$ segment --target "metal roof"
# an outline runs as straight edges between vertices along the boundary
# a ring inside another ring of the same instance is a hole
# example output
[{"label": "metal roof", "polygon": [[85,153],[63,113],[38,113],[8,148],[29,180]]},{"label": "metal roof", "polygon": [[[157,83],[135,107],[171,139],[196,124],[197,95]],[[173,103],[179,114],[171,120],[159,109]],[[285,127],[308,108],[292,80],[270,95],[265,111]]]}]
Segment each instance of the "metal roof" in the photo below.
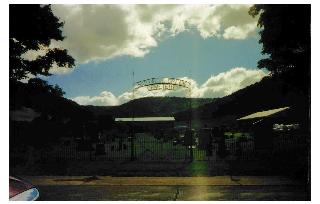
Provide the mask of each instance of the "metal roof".
[{"label": "metal roof", "polygon": [[173,117],[135,117],[133,118],[115,118],[115,121],[118,122],[153,122],[160,121],[158,122],[165,121],[175,121],[175,118]]},{"label": "metal roof", "polygon": [[282,108],[272,109],[265,111],[257,112],[243,117],[236,120],[246,120],[250,119],[259,118],[267,117],[280,112],[286,110],[290,108],[291,107],[284,107]]}]

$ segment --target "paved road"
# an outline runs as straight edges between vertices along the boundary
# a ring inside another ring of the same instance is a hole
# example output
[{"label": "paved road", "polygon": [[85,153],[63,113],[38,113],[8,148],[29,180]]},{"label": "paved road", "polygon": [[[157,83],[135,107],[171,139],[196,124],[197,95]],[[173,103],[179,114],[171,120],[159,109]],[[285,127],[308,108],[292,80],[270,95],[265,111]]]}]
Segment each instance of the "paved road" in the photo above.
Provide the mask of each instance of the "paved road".
[{"label": "paved road", "polygon": [[97,178],[93,177],[29,177],[28,179],[32,182],[39,188],[41,200],[85,200],[89,201],[96,200],[132,201],[141,200],[154,200],[158,201],[175,200],[185,201],[190,200],[284,200],[310,200],[307,188],[299,182],[285,178],[279,177],[242,177],[232,178],[225,176],[219,177],[101,177]]},{"label": "paved road", "polygon": [[217,200],[302,200],[309,200],[307,191],[299,186],[139,186],[100,186],[91,186],[39,186],[40,195],[41,195],[40,199],[50,201],[54,200],[63,201],[61,200],[68,201],[100,201],[128,201],[147,200],[166,201],[179,200],[181,201],[196,200],[212,201]]}]

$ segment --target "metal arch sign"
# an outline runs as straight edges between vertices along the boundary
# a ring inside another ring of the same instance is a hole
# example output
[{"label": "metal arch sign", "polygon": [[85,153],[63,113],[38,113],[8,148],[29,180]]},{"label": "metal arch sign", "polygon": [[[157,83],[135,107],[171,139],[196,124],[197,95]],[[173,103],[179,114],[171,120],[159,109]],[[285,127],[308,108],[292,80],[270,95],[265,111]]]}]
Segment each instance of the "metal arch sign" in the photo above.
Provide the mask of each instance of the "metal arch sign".
[{"label": "metal arch sign", "polygon": [[149,79],[148,79],[136,82],[134,89],[138,89],[144,87],[145,87],[149,90],[147,91],[160,90],[174,90],[176,86],[185,87],[183,88],[191,89],[191,83],[188,81],[180,79],[174,78],[151,78]]}]

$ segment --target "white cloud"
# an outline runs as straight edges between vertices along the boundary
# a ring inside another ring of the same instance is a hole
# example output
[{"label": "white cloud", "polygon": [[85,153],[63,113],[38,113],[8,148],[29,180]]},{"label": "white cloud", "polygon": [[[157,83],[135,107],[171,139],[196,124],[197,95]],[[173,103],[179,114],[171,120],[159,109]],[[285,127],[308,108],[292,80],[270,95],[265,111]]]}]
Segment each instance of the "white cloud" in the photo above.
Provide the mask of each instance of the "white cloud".
[{"label": "white cloud", "polygon": [[[217,75],[212,75],[206,82],[199,86],[196,81],[187,77],[182,77],[179,79],[188,80],[191,84],[191,97],[198,98],[213,98],[222,97],[233,93],[245,87],[260,81],[264,77],[268,75],[268,74],[261,70],[246,69],[242,67],[238,67],[230,70],[226,72],[223,72]],[[148,91],[148,89],[144,87],[137,90],[133,93],[129,91],[125,92],[118,96],[116,96],[108,91],[104,91],[98,96],[79,96],[71,99],[73,100],[81,105],[87,105],[110,106],[119,105],[129,101],[133,99],[133,94],[135,99],[144,97],[161,96],[170,96],[189,97],[188,89],[180,88],[175,90],[155,91]]]},{"label": "white cloud", "polygon": [[159,41],[166,36],[173,36],[177,34],[195,28],[203,38],[215,37],[229,39],[244,39],[255,33],[257,18],[253,18],[248,15],[248,11],[249,5],[52,5],[53,13],[58,16],[64,23],[63,32],[66,38],[63,42],[54,42],[55,46],[61,46],[68,49],[71,55],[76,59],[78,63],[84,63],[92,60],[105,59],[126,55],[137,57],[141,57],[148,53],[150,49],[157,46]]},{"label": "white cloud", "polygon": [[256,23],[249,23],[244,25],[238,26],[231,26],[226,29],[225,30],[223,36],[226,39],[244,39],[251,33],[256,29]]},{"label": "white cloud", "polygon": [[44,49],[40,49],[38,50],[29,50],[22,55],[21,57],[30,61],[32,61],[36,59],[38,58],[36,57],[43,56],[45,55],[47,51]]},{"label": "white cloud", "polygon": [[214,98],[217,97],[221,97],[232,94],[232,93],[252,84],[257,82],[267,75],[264,71],[260,70],[252,70],[241,67],[236,67],[238,68],[234,68],[227,72],[223,72],[217,75],[211,76],[206,82],[193,92],[193,97],[205,97],[203,98],[210,97]]},{"label": "white cloud", "polygon": [[106,91],[102,91],[99,96],[92,96],[94,97],[86,96],[79,96],[72,99],[73,100],[79,104],[82,105],[88,105],[107,106],[111,106],[118,105],[119,103],[119,101],[117,97],[112,94],[113,93]]},{"label": "white cloud", "polygon": [[57,74],[55,75],[66,74],[71,73],[74,69],[75,68],[60,67],[55,63],[54,63],[50,69],[49,72],[51,74]]}]

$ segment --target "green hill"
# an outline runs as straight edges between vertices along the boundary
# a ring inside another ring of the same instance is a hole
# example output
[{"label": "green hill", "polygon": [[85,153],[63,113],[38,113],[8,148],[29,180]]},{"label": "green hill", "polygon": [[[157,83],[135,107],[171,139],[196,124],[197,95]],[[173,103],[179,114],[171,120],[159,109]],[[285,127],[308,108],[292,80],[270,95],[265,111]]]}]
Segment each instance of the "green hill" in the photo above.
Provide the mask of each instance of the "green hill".
[{"label": "green hill", "polygon": [[[304,118],[308,117],[308,106],[309,108],[308,97],[304,95],[294,88],[287,84],[283,83],[280,79],[268,77],[264,77],[261,81],[251,85],[232,94],[215,100],[211,103],[205,104],[192,110],[193,120],[209,121],[216,124],[221,124],[233,121],[239,117],[263,110],[265,110],[288,106],[295,108],[296,112]],[[186,120],[190,112],[187,110],[175,114],[176,120]]]},{"label": "green hill", "polygon": [[60,118],[70,118],[76,120],[81,119],[84,121],[99,119],[100,116],[121,117],[130,117],[134,115],[135,117],[152,116],[174,116],[177,121],[185,121],[189,119],[190,113],[190,101],[192,109],[192,121],[208,121],[216,124],[228,122],[236,119],[242,116],[259,111],[287,106],[296,107],[297,114],[299,114],[303,117],[307,117],[309,105],[308,98],[292,87],[276,78],[266,77],[258,83],[253,84],[230,95],[220,98],[213,99],[211,98],[193,98],[191,99],[179,97],[146,97],[133,100],[119,106],[81,106],[74,102],[65,98],[55,96],[49,93],[36,92],[29,87],[21,83],[10,87],[10,109],[18,109],[19,106],[29,107],[35,110],[35,111]]},{"label": "green hill", "polygon": [[92,112],[97,116],[102,115],[111,115],[115,117],[131,117],[134,113],[134,115],[139,117],[146,116],[171,116],[178,112],[184,111],[189,109],[191,104],[191,108],[196,108],[205,104],[210,103],[214,101],[214,99],[206,98],[195,98],[191,99],[178,97],[144,97],[146,98],[141,98],[133,100],[119,106],[83,106]]},{"label": "green hill", "polygon": [[[208,98],[195,98],[191,99],[192,112],[191,113],[193,123],[206,123],[209,125],[218,125],[233,122],[238,118],[259,111],[282,107],[289,106],[295,109],[296,113],[307,119],[309,111],[308,97],[299,92],[298,90],[285,83],[281,79],[266,77],[259,82],[258,82],[225,97],[212,99]],[[147,97],[145,98],[135,99],[119,106],[84,106],[85,108],[93,113],[97,116],[104,115],[109,115],[115,117],[130,117],[133,115],[137,117],[148,116],[174,116],[177,121],[187,121],[190,116],[190,99],[178,97]]]},{"label": "green hill", "polygon": [[76,120],[86,120],[93,115],[83,107],[73,101],[63,97],[55,95],[45,90],[39,88],[33,87],[27,84],[19,82],[10,82],[10,98],[9,96],[10,111],[18,110],[23,107],[30,108],[39,113],[43,115],[49,115],[52,117],[57,118],[57,120],[64,118],[68,118]]},{"label": "green hill", "polygon": [[[47,149],[53,147],[55,143],[59,143],[59,139],[65,137],[81,137],[83,134],[83,124],[84,124],[93,119],[93,114],[78,104],[70,100],[54,94],[42,88],[37,88],[21,82],[10,82],[10,98],[9,102],[10,106],[9,124],[10,151],[11,153],[17,150],[26,148],[28,145],[33,146],[38,149]],[[26,120],[26,118],[31,118],[30,120]]]}]

